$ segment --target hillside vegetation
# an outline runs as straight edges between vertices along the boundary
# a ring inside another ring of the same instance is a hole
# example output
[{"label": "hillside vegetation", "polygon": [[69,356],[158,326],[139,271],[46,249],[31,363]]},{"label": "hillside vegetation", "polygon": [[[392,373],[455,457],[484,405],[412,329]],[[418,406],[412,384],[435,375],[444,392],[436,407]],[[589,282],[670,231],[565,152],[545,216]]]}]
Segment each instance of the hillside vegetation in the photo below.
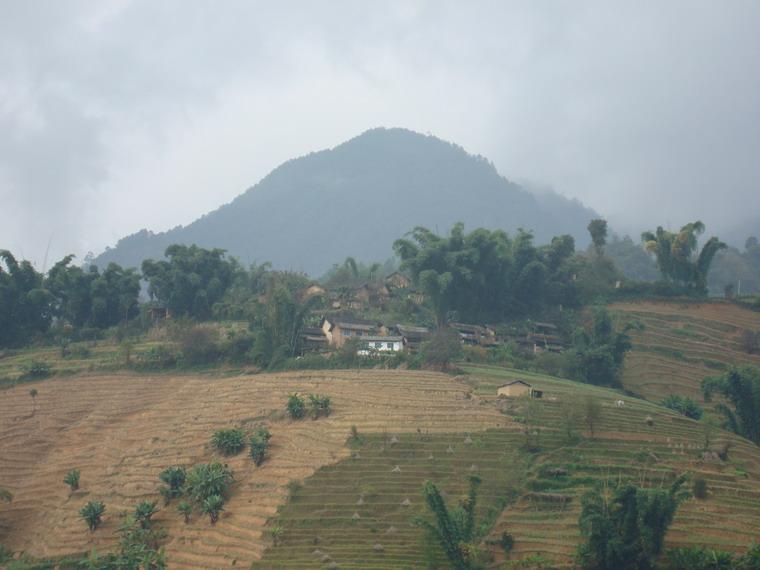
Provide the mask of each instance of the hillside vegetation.
[{"label": "hillside vegetation", "polygon": [[760,313],[728,302],[716,301],[670,302],[641,301],[614,304],[609,307],[610,312],[619,317],[621,321],[636,320],[644,325],[643,329],[630,331],[633,348],[626,356],[622,379],[623,388],[658,403],[669,394],[678,394],[702,401],[701,382],[707,376],[719,375],[730,366],[744,364],[760,365],[760,352],[749,353],[743,345],[742,338],[745,331],[760,332]]},{"label": "hillside vegetation", "polygon": [[102,268],[112,261],[126,267],[139,267],[143,259],[160,259],[170,244],[182,244],[225,249],[244,263],[270,261],[277,267],[297,269],[319,276],[335,262],[348,256],[367,261],[388,259],[393,241],[417,225],[444,230],[461,221],[469,228],[482,227],[515,231],[520,227],[533,231],[539,244],[547,242],[555,235],[570,234],[580,243],[588,243],[584,227],[596,212],[551,192],[539,197],[501,176],[485,158],[468,154],[460,146],[404,129],[372,129],[332,149],[316,152],[284,163],[236,199],[188,225],[157,234],[144,230],[120,240],[116,246],[97,257],[95,263]]}]

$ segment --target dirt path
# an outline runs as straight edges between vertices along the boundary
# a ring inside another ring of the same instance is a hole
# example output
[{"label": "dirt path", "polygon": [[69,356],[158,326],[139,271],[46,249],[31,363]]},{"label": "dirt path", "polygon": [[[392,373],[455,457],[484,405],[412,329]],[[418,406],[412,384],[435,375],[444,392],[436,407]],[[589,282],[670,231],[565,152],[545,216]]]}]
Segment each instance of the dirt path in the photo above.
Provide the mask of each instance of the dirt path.
[{"label": "dirt path", "polygon": [[[39,393],[34,404],[27,385],[0,392],[0,485],[15,494],[12,504],[0,506],[0,543],[33,556],[52,556],[113,547],[121,515],[142,499],[157,499],[158,473],[168,465],[189,465],[218,459],[207,444],[214,430],[225,427],[266,422],[273,434],[270,460],[257,469],[245,454],[227,460],[237,477],[226,511],[215,527],[197,514],[186,526],[172,504],[154,519],[168,531],[167,555],[172,568],[197,568],[246,567],[261,555],[268,542],[263,534],[265,522],[287,498],[287,481],[305,478],[324,465],[334,463],[346,455],[345,441],[352,424],[361,432],[450,431],[474,431],[506,424],[505,416],[466,397],[467,387],[442,374],[400,371],[326,371],[224,378],[185,376],[153,377],[120,375],[51,380],[34,385]],[[331,395],[335,412],[327,420],[290,422],[281,413],[288,394],[296,391]],[[102,528],[91,534],[77,514],[80,507],[90,499],[103,500],[108,507]],[[62,480],[69,468],[81,469],[81,490],[71,495]]]}]

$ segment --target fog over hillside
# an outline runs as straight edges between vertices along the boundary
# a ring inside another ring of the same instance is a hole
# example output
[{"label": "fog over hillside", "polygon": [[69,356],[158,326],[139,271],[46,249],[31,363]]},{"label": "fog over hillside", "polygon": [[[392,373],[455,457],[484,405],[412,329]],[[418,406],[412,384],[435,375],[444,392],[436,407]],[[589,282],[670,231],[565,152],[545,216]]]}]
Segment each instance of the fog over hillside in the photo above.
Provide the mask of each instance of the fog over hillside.
[{"label": "fog over hillside", "polygon": [[232,201],[188,225],[157,234],[145,230],[127,237],[95,260],[101,267],[113,260],[125,266],[138,266],[143,259],[162,257],[165,248],[173,242],[223,248],[245,263],[271,261],[276,267],[301,270],[317,276],[347,256],[367,261],[391,258],[393,241],[420,224],[443,233],[460,220],[470,229],[481,227],[514,231],[521,227],[532,232],[541,244],[560,234],[571,234],[580,245],[588,242],[586,225],[597,213],[577,202],[547,191],[535,194],[503,177],[485,157],[471,155],[455,144],[403,129],[377,129],[366,132],[338,146],[285,162],[257,184]]}]

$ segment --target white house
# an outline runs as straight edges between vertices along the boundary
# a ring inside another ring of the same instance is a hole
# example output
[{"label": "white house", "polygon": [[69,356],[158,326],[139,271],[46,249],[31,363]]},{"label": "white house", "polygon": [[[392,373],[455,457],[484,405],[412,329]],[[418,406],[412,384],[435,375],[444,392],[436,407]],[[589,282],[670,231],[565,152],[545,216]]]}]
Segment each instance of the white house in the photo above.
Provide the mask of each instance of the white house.
[{"label": "white house", "polygon": [[357,354],[364,356],[402,351],[404,347],[402,336],[363,336]]}]

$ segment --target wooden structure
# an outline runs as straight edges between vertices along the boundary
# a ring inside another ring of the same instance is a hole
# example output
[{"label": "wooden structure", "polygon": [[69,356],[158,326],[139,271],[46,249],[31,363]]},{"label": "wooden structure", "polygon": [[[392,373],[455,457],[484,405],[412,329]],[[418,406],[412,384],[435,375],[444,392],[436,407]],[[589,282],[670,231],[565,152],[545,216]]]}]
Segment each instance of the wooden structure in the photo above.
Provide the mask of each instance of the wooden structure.
[{"label": "wooden structure", "polygon": [[304,327],[301,333],[301,353],[302,355],[308,352],[317,352],[325,350],[328,346],[328,342],[323,330],[318,327]]}]

